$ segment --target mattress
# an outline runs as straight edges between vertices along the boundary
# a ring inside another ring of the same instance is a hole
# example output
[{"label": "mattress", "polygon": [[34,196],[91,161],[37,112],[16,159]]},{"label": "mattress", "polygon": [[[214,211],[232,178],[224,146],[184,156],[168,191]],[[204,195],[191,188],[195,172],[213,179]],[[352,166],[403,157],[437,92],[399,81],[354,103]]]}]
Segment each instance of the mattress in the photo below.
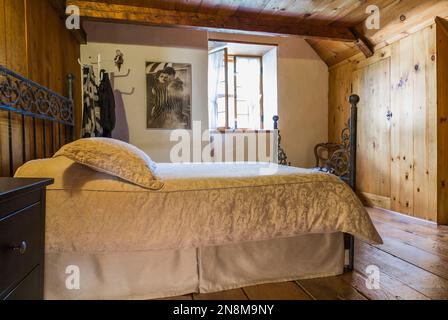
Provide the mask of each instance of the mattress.
[{"label": "mattress", "polygon": [[47,195],[46,253],[66,253],[71,252],[94,253],[117,252],[138,252],[153,250],[176,250],[218,246],[247,242],[289,238],[307,234],[348,233],[372,244],[382,243],[381,239],[361,202],[346,184],[333,175],[296,168],[257,163],[171,164],[158,164],[159,175],[166,185],[159,191],[147,190],[102,173],[95,172],[64,157],[32,161],[19,168],[15,177],[53,177],[56,183],[49,187]]}]

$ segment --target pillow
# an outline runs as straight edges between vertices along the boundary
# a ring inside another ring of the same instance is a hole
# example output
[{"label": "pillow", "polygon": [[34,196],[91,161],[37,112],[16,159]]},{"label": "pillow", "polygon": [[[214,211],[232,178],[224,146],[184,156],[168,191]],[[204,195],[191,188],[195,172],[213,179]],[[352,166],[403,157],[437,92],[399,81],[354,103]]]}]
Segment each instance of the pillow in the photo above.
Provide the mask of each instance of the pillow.
[{"label": "pillow", "polygon": [[124,180],[145,188],[153,190],[157,190],[162,189],[163,185],[156,173],[157,167],[147,154],[136,147],[124,142],[113,139],[105,138],[89,138],[78,140],[62,147],[54,156],[54,158],[64,156],[76,162],[89,167],[97,171],[118,177]]}]

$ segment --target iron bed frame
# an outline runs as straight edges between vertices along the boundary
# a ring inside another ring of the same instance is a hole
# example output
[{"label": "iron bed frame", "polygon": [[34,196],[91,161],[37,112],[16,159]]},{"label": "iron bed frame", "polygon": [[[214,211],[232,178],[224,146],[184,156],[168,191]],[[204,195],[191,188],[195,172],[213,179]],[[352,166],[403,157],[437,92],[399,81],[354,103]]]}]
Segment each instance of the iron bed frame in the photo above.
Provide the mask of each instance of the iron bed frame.
[{"label": "iron bed frame", "polygon": [[[342,130],[341,137],[342,142],[338,144],[333,143],[329,144],[319,144],[315,149],[316,156],[318,147],[331,145],[335,150],[329,157],[324,166],[318,170],[329,172],[338,176],[350,186],[355,193],[357,186],[356,176],[357,168],[357,144],[358,110],[358,105],[360,98],[358,95],[354,94],[349,97],[349,102],[351,106],[350,115],[346,127]],[[355,242],[355,236],[348,234],[344,234],[345,250],[346,261],[345,264],[345,272],[349,272],[354,270]],[[289,165],[287,154],[281,146],[282,139],[278,125],[279,117],[275,115],[274,119],[274,129],[277,133],[277,147],[278,163],[282,165]]]},{"label": "iron bed frame", "polygon": [[33,140],[33,155],[29,157],[35,159],[38,157],[37,153],[37,130],[36,119],[42,120],[43,154],[47,155],[47,121],[51,122],[50,138],[51,140],[51,152],[55,152],[55,146],[54,127],[55,123],[59,128],[58,133],[58,144],[62,145],[61,132],[61,126],[65,127],[65,138],[64,145],[74,139],[74,130],[75,120],[74,111],[73,88],[74,75],[70,74],[67,76],[68,82],[68,98],[60,95],[35,82],[28,79],[0,65],[0,110],[6,110],[8,113],[8,130],[9,164],[9,172],[10,176],[14,176],[14,164],[15,162],[13,148],[13,120],[12,113],[21,115],[22,163],[27,162],[26,153],[26,126],[25,117],[31,117],[33,120],[32,124]]},{"label": "iron bed frame", "polygon": [[[31,117],[33,121],[32,125],[34,145],[33,156],[37,159],[36,119],[42,119],[42,129],[44,156],[46,152],[47,133],[45,120],[52,122],[51,139],[52,152],[55,152],[53,124],[66,127],[64,144],[71,142],[75,139],[74,130],[75,122],[73,89],[74,77],[71,73],[67,76],[68,84],[68,97],[64,97],[0,65],[0,110],[8,111],[8,135],[10,176],[14,176],[14,163],[12,119],[12,112],[21,115],[22,129],[22,152],[23,156],[22,163],[26,163],[26,140],[25,117]],[[327,170],[338,175],[356,191],[356,157],[357,135],[357,105],[360,100],[359,96],[353,94],[349,100],[351,107],[351,116],[347,128],[343,129],[342,137],[343,143],[342,148],[334,153],[327,163]],[[345,241],[346,259],[345,272],[353,271],[354,267],[354,236],[345,233]],[[278,125],[279,117],[274,116],[274,127],[278,140],[277,146],[278,162],[283,165],[288,165],[286,152],[281,146],[281,137]],[[59,134],[59,144],[61,144],[60,129]]]}]

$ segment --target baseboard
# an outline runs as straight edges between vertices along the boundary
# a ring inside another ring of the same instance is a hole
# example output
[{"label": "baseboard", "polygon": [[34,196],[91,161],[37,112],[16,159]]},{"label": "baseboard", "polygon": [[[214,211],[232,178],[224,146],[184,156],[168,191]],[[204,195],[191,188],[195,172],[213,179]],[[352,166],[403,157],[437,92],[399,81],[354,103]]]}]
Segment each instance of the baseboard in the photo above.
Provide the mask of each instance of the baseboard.
[{"label": "baseboard", "polygon": [[373,194],[358,191],[357,193],[361,200],[365,206],[380,208],[388,210],[391,210],[391,198],[389,197],[381,196]]}]

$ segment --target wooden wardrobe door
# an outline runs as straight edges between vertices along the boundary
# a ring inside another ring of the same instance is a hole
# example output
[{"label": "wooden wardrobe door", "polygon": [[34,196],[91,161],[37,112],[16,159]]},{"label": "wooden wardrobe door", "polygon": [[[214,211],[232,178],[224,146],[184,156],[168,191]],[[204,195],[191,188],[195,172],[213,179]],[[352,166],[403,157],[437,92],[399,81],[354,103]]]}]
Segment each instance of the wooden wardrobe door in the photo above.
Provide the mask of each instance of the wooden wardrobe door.
[{"label": "wooden wardrobe door", "polygon": [[390,107],[391,103],[390,88],[390,58],[387,58],[354,71],[353,76],[353,93],[359,94],[361,100],[359,104],[358,133],[358,190],[365,197],[367,202],[373,205],[389,209],[391,205],[390,203],[391,191],[391,168],[390,164],[391,152],[391,128]]}]

